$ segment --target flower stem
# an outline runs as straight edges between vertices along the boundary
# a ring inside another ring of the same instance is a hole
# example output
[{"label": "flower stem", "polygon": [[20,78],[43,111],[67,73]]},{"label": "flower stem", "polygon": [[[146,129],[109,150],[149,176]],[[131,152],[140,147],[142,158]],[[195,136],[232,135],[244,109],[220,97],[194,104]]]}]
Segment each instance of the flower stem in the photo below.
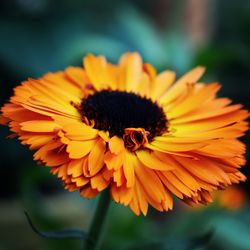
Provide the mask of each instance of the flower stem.
[{"label": "flower stem", "polygon": [[109,190],[104,190],[101,194],[98,203],[94,216],[91,223],[87,238],[84,239],[84,250],[97,250],[99,246],[103,228],[104,228],[105,221],[111,200],[110,197]]}]

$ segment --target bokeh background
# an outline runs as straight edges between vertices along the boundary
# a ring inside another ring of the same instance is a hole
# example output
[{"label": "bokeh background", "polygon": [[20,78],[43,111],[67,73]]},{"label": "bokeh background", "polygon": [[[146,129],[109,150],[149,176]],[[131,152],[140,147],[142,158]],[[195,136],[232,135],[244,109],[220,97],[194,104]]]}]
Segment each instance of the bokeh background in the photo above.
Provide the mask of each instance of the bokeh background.
[{"label": "bokeh background", "polygon": [[[28,77],[39,77],[49,71],[62,70],[69,65],[81,65],[82,57],[88,53],[103,54],[112,62],[116,62],[121,54],[126,51],[139,51],[146,62],[152,63],[159,71],[168,68],[176,71],[179,76],[196,65],[204,65],[207,69],[206,75],[203,79],[207,81],[219,81],[224,85],[219,95],[231,97],[236,103],[243,103],[249,110],[250,77],[250,1],[180,0],[129,0],[125,1],[113,0],[0,0],[0,104],[6,103],[13,92],[13,88]],[[49,168],[38,166],[32,161],[32,153],[16,141],[5,139],[9,132],[7,128],[1,126],[0,209],[0,250],[49,250],[80,249],[82,243],[77,240],[50,240],[41,238],[32,231],[22,211],[27,210],[34,222],[41,230],[55,230],[65,228],[74,228],[87,229],[97,200],[88,201],[81,198],[78,193],[69,193],[63,190],[61,183],[49,173]],[[189,208],[176,201],[174,210],[165,214],[150,210],[148,217],[136,217],[129,209],[117,204],[112,204],[105,235],[103,249],[111,250],[140,249],[164,249],[183,250],[187,249],[250,250],[250,232],[249,181],[244,184],[215,194],[215,203],[207,207]],[[248,177],[250,172],[248,165],[242,170]],[[249,135],[242,139],[249,145]]]}]

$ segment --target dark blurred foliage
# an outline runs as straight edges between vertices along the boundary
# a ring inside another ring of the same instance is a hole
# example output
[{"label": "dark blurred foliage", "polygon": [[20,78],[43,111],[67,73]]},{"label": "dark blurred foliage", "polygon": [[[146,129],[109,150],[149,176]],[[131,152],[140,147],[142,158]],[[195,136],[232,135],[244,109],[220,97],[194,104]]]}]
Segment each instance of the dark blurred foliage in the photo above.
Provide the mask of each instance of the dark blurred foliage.
[{"label": "dark blurred foliage", "polygon": [[[111,0],[100,1],[96,0],[0,0],[0,80],[2,88],[0,92],[0,104],[5,103],[13,93],[12,89],[28,77],[38,77],[50,71],[62,70],[69,65],[81,65],[82,57],[88,53],[103,54],[112,62],[116,62],[121,54],[126,51],[139,51],[145,60],[156,66],[159,71],[169,67],[180,75],[198,64],[206,66],[208,70],[204,80],[220,81],[223,86],[220,94],[231,98],[236,102],[242,103],[249,109],[250,77],[250,2],[243,0],[234,1],[196,0],[180,1],[168,0],[130,0],[125,1]],[[22,210],[27,210],[41,229],[60,229],[64,227],[78,227],[87,228],[92,212],[92,207],[96,201],[84,201],[77,193],[70,194],[63,190],[61,184],[55,177],[50,175],[47,168],[39,167],[32,161],[32,153],[15,140],[5,140],[9,129],[1,127],[1,144],[0,221],[0,249],[79,249],[80,245],[79,241],[58,241],[41,239],[32,232],[25,220]],[[245,250],[250,249],[249,237],[250,233],[249,221],[250,217],[248,206],[237,212],[229,212],[215,204],[204,210],[187,210],[177,205],[173,212],[162,214],[151,211],[148,217],[136,217],[128,209],[118,205],[113,205],[107,232],[104,238],[106,249],[223,249],[240,249]],[[244,188],[249,192],[249,184],[245,183]],[[243,171],[249,175],[247,166]],[[249,143],[249,136],[243,139]]]}]

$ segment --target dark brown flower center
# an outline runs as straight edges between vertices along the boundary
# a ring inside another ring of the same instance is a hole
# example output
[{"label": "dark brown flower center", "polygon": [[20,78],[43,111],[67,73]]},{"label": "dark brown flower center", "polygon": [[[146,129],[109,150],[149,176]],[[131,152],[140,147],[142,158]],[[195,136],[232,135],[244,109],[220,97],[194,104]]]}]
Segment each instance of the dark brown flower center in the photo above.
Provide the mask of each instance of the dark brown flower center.
[{"label": "dark brown flower center", "polygon": [[[114,91],[104,90],[95,93],[82,100],[81,106],[80,108],[82,117],[94,122],[93,123],[95,128],[99,130],[109,131],[110,137],[115,135],[122,138],[126,135],[125,129],[130,128],[141,128],[147,131],[147,136],[148,140],[152,140],[156,136],[160,135],[167,130],[167,119],[162,108],[160,107],[150,99],[137,95],[137,94],[120,91]],[[135,134],[135,138],[141,135]],[[142,138],[137,138],[139,142]]]}]

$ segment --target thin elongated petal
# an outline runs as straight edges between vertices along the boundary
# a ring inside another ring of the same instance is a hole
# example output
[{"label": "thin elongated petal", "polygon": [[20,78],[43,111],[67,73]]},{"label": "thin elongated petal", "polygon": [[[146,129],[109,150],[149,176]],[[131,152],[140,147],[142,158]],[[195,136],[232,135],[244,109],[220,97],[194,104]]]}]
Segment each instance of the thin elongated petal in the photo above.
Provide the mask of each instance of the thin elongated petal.
[{"label": "thin elongated petal", "polygon": [[94,146],[95,144],[95,140],[90,140],[88,141],[73,141],[69,142],[68,146],[67,147],[67,152],[69,153],[69,157],[72,159],[78,159],[83,157],[89,153]]},{"label": "thin elongated petal", "polygon": [[118,154],[123,151],[125,150],[124,143],[124,141],[120,138],[116,136],[113,136],[109,141],[109,147],[111,152],[117,155]]},{"label": "thin elongated petal", "polygon": [[135,175],[134,170],[135,172],[135,167],[137,166],[138,162],[137,157],[128,152],[126,152],[125,155],[124,159],[123,168],[124,173],[127,183],[127,187],[132,187],[134,185],[135,179]]},{"label": "thin elongated petal", "polygon": [[32,120],[34,121],[29,121],[21,123],[21,128],[23,131],[36,132],[54,132],[55,129],[60,129],[61,127],[61,126],[52,121],[40,120]]},{"label": "thin elongated petal", "polygon": [[105,143],[102,139],[101,139],[99,139],[91,150],[91,151],[89,155],[88,162],[89,160],[89,169],[90,175],[94,175],[98,173],[103,167],[104,163]]},{"label": "thin elongated petal", "polygon": [[135,90],[136,87],[139,83],[141,77],[142,69],[142,60],[139,54],[137,53],[128,53],[124,55],[123,55],[120,61],[121,71],[120,79],[120,83],[119,85],[121,86],[122,90],[131,91]]},{"label": "thin elongated petal", "polygon": [[155,80],[153,89],[151,95],[150,95],[153,100],[158,100],[169,88],[174,82],[175,78],[175,72],[171,71],[164,71],[157,76]]},{"label": "thin elongated petal", "polygon": [[199,66],[190,71],[180,78],[165,95],[161,98],[160,102],[163,103],[168,103],[175,99],[180,93],[182,91],[183,91],[188,83],[194,83],[198,81],[203,74],[205,70],[203,67]]},{"label": "thin elongated petal", "polygon": [[73,122],[75,123],[66,124],[63,128],[63,129],[65,132],[65,136],[70,139],[73,140],[81,141],[84,140],[88,140],[97,138],[98,134],[98,130],[94,129],[89,126],[87,126],[80,122]]},{"label": "thin elongated petal", "polygon": [[106,75],[107,73],[106,68],[107,64],[106,59],[102,56],[96,57],[91,54],[84,58],[84,65],[87,72],[87,74],[91,82],[97,90],[103,89],[107,87],[107,83],[106,80],[107,76]]},{"label": "thin elongated petal", "polygon": [[142,151],[137,151],[137,156],[142,163],[149,168],[157,170],[166,171],[174,169],[174,165],[169,165],[165,162],[164,162],[159,159],[152,153],[148,152],[144,150],[140,150]]}]

